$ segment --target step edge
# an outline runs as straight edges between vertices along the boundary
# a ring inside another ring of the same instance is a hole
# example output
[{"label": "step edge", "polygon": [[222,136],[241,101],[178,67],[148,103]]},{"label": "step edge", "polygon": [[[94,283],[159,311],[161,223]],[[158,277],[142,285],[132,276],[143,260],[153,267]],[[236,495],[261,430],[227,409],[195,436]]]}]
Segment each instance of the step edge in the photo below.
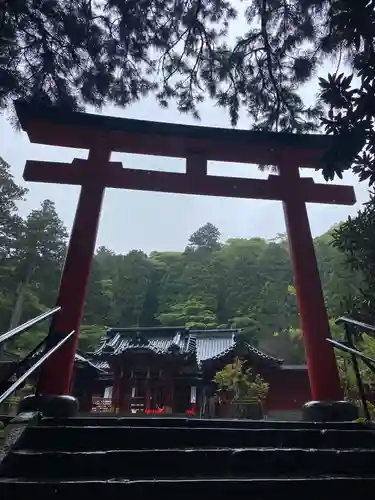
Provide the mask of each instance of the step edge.
[{"label": "step edge", "polygon": [[310,448],[288,447],[236,447],[192,448],[189,447],[185,448],[167,448],[131,449],[89,450],[86,451],[82,450],[75,451],[65,450],[51,450],[15,449],[9,452],[9,455],[34,456],[49,455],[47,456],[60,455],[90,455],[113,454],[129,454],[176,453],[226,453],[230,452],[234,453],[248,453],[252,452],[269,453],[281,452],[286,453],[295,453],[299,452],[310,453],[342,454],[352,454],[356,453],[369,454],[375,454],[375,449],[361,448]]},{"label": "step edge", "polygon": [[162,484],[179,483],[177,484],[206,483],[263,483],[267,482],[282,483],[302,482],[311,481],[345,481],[345,482],[361,480],[368,481],[375,481],[375,475],[371,476],[367,475],[362,476],[326,475],[319,476],[273,477],[251,477],[243,478],[239,477],[221,478],[190,478],[168,479],[161,478],[159,479],[140,479],[134,480],[123,478],[80,479],[69,478],[63,479],[59,478],[53,479],[49,478],[41,480],[36,478],[26,478],[21,476],[15,477],[0,477],[0,484],[12,483],[17,484],[49,484],[53,485],[66,484],[78,484],[83,485],[88,483],[93,484],[156,484],[154,483]]}]

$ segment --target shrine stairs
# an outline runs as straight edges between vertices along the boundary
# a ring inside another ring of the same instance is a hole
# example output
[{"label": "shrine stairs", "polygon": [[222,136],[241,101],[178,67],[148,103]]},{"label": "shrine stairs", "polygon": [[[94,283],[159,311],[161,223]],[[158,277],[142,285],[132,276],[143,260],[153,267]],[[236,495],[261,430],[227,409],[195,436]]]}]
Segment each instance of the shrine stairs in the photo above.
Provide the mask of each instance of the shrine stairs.
[{"label": "shrine stairs", "polygon": [[132,418],[80,417],[57,420],[41,417],[26,428],[0,464],[0,498],[12,500],[35,498],[39,500],[90,498],[144,500],[153,498],[182,500],[194,498],[207,499],[250,498],[254,500],[274,500],[275,495],[285,498],[300,498],[304,496],[326,500],[339,497],[348,498],[357,494],[371,495],[375,488],[375,431],[361,423],[326,423],[225,420],[208,420],[156,417]]}]

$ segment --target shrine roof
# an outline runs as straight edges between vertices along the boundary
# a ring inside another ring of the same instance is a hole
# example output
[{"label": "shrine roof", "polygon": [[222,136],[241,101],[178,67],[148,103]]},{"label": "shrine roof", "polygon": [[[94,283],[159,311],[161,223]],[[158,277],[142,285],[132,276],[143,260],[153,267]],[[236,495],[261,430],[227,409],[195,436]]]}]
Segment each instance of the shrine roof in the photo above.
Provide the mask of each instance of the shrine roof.
[{"label": "shrine roof", "polygon": [[103,373],[105,372],[107,368],[105,367],[100,367],[98,363],[93,362],[80,354],[76,351],[75,358],[75,365],[80,368],[87,367],[89,367]]},{"label": "shrine roof", "polygon": [[185,327],[168,327],[164,328],[140,328],[108,329],[106,337],[102,339],[98,349],[94,352],[94,356],[105,355],[115,356],[130,350],[134,350],[145,349],[153,352],[156,354],[165,354],[174,352],[178,354],[190,354],[194,352],[194,342],[189,333],[189,329]]},{"label": "shrine roof", "polygon": [[[75,354],[75,367],[80,368],[78,369],[87,368],[99,372],[106,373],[110,365],[105,366],[105,364],[100,362],[96,362],[96,360],[90,360],[88,357],[84,356],[77,350]],[[43,346],[32,355],[32,358],[36,358],[41,355],[44,351]]]},{"label": "shrine roof", "polygon": [[236,348],[240,342],[249,355],[274,366],[279,366],[282,361],[270,356],[251,345],[242,338],[241,330],[235,329],[213,329],[199,330],[183,326],[168,328],[108,329],[107,334],[101,341],[99,346],[93,354],[92,362],[102,369],[109,369],[109,359],[127,352],[141,350],[147,350],[159,355],[178,355],[187,357],[191,356],[199,366],[213,360],[222,358]]},{"label": "shrine roof", "polygon": [[203,153],[208,160],[254,163],[271,162],[281,151],[294,150],[298,154],[293,157],[303,167],[315,167],[325,153],[339,147],[343,141],[340,136],[330,136],[319,134],[299,134],[293,133],[243,130],[180,124],[132,119],[80,112],[70,111],[62,108],[48,107],[17,101],[16,106],[17,114],[23,130],[27,132],[31,142],[53,145],[87,149],[95,145],[99,138],[104,139],[113,151],[186,158],[188,153]]},{"label": "shrine roof", "polygon": [[203,330],[201,331],[195,331],[197,347],[197,357],[200,363],[207,361],[221,358],[238,346],[240,342],[249,356],[252,356],[273,365],[280,365],[283,361],[267,354],[253,346],[242,337],[241,330]]},{"label": "shrine roof", "polygon": [[106,372],[110,371],[110,366],[108,362],[106,361],[94,359],[91,360],[91,361],[97,369],[102,371]]}]

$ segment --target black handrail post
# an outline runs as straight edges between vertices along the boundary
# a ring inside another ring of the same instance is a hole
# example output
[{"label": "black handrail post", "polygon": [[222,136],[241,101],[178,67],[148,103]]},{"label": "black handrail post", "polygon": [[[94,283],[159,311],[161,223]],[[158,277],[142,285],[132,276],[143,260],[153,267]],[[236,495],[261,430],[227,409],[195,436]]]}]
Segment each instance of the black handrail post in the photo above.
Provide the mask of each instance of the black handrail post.
[{"label": "black handrail post", "polygon": [[[352,352],[350,353],[354,371],[355,373],[358,391],[360,396],[363,407],[365,419],[369,421],[370,419],[370,415],[367,403],[367,400],[360,372],[357,358],[355,354]],[[348,345],[351,349],[355,349],[356,347],[353,341],[354,334],[353,329],[355,327],[346,323],[344,325],[346,340]]]}]

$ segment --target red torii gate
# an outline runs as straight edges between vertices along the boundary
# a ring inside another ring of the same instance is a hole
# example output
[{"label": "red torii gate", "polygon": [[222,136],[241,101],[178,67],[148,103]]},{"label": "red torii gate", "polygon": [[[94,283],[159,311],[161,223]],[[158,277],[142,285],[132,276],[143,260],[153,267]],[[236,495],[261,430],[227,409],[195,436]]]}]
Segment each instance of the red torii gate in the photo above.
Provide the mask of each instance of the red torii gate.
[{"label": "red torii gate", "polygon": [[[61,280],[57,302],[62,308],[51,327],[51,334],[63,335],[75,329],[74,341],[63,346],[45,365],[40,378],[38,389],[39,394],[54,395],[69,394],[77,341],[95,247],[103,196],[106,187],[138,190],[201,195],[274,200],[282,201],[289,241],[297,298],[304,339],[312,399],[323,401],[339,401],[343,396],[332,346],[325,339],[331,337],[305,202],[350,205],[356,202],[353,186],[315,184],[312,178],[299,178],[299,167],[314,167],[329,150],[340,146],[338,139],[326,136],[260,132],[159,123],[64,111],[51,108],[42,108],[23,103],[17,103],[17,113],[23,130],[27,132],[30,142],[89,150],[88,160],[75,159],[70,163],[27,161],[23,178],[28,181],[77,185],[82,186]],[[186,174],[124,168],[120,162],[110,162],[111,151],[186,158]],[[207,175],[207,160],[276,165],[279,169],[279,175],[271,175],[265,180],[227,177]]]}]

